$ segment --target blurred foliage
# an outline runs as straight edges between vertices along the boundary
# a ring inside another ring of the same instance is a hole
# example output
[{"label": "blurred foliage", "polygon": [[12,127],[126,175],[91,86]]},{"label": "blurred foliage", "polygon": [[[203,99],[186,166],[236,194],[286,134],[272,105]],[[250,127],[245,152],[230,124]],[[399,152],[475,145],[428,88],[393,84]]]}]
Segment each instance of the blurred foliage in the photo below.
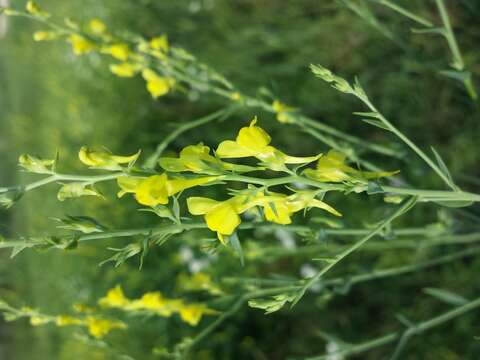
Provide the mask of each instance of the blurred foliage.
[{"label": "blurred foliage", "polygon": [[[396,38],[393,42],[337,1],[292,0],[194,0],[164,1],[142,0],[42,0],[41,5],[60,15],[84,21],[97,16],[116,29],[152,36],[167,32],[171,42],[184,46],[204,62],[219,70],[241,89],[252,94],[264,88],[319,120],[373,142],[390,144],[395,140],[386,133],[361,124],[351,113],[360,110],[358,103],[333,91],[307,71],[309,63],[320,63],[348,78],[358,75],[376,105],[418,144],[435,146],[465,188],[479,192],[479,181],[462,175],[480,176],[478,161],[479,105],[470,100],[460,85],[438,74],[450,62],[448,50],[440,39],[409,32],[415,24],[372,2],[371,9]],[[98,56],[74,57],[63,43],[33,43],[31,34],[39,26],[24,19],[8,19],[7,31],[0,40],[0,184],[25,182],[31,175],[16,172],[16,158],[24,152],[49,158],[59,151],[61,171],[80,169],[75,153],[83,144],[106,146],[114,152],[132,153],[141,148],[150,153],[174,126],[217,110],[223,102],[211,95],[187,100],[181,93],[153,102],[140,79],[119,79],[108,72],[108,63]],[[469,297],[479,293],[477,277],[480,259],[461,261],[413,275],[358,285],[345,295],[326,300],[322,294],[312,294],[295,308],[266,316],[245,307],[222,326],[192,355],[192,359],[280,359],[324,353],[325,345],[318,332],[334,333],[349,342],[359,342],[401,328],[394,314],[401,313],[412,319],[425,319],[445,310],[448,306],[420,292],[423,287],[447,288]],[[175,294],[175,276],[188,270],[188,264],[179,258],[179,249],[188,247],[199,261],[207,262],[218,279],[227,275],[268,276],[273,273],[289,276],[284,269],[309,263],[309,258],[286,258],[271,263],[250,261],[243,269],[233,255],[223,251],[221,261],[200,251],[197,240],[186,235],[150,252],[142,272],[134,260],[116,268],[97,264],[111,255],[106,246],[127,244],[125,239],[84,245],[72,253],[26,251],[10,261],[4,252],[0,264],[0,295],[13,302],[32,305],[53,312],[65,311],[74,302],[91,302],[119,282],[133,294],[155,290]],[[66,214],[91,214],[110,228],[154,225],[155,215],[137,212],[134,202],[124,201],[120,207],[101,199],[79,200],[58,204],[52,187],[31,194],[7,213],[0,209],[1,232],[10,236],[53,233],[55,224],[49,217],[62,217]],[[109,359],[115,356],[73,338],[68,330],[45,327],[33,328],[22,322],[0,326],[0,358],[13,359]],[[469,314],[410,342],[409,359],[474,359],[480,357],[480,343],[472,338],[478,334],[479,314]],[[127,335],[117,334],[125,352],[139,359],[151,358],[153,346],[170,346],[179,341],[179,320],[162,318],[155,320],[134,319],[134,330]],[[478,81],[480,73],[479,28],[480,5],[477,0],[449,1],[450,16],[467,63]],[[444,248],[426,251],[386,251],[375,256],[361,252],[346,261],[343,272],[369,269],[377,265],[390,266],[446,253]],[[210,145],[233,135],[254,113],[241,113],[214,127],[195,129],[177,138],[170,151],[201,140]],[[303,134],[278,124],[270,114],[257,113],[282,148],[298,153],[316,153],[327,150]],[[364,226],[366,210],[373,219],[384,213],[374,200],[333,198],[351,226]],[[420,187],[439,187],[439,183],[414,156],[392,165],[380,157],[371,159],[388,168],[401,168],[404,176]],[[400,3],[436,23],[440,22],[432,2],[404,0]],[[417,208],[411,226],[435,220],[438,215],[427,205]],[[357,358],[378,359],[391,352],[381,347]],[[113,186],[101,185],[108,198],[116,195]],[[262,240],[272,245],[278,242],[271,234]],[[12,1],[12,5],[23,6],[23,1]],[[368,209],[358,208],[367,202]],[[472,211],[480,216],[478,207]]]}]

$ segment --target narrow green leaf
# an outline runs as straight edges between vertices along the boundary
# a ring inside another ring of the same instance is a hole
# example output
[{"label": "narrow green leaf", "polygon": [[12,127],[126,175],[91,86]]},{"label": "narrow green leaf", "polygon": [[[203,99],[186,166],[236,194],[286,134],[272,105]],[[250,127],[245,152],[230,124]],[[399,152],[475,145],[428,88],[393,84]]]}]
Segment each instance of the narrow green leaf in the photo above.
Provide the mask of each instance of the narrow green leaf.
[{"label": "narrow green leaf", "polygon": [[230,243],[235,252],[237,253],[240,259],[241,266],[244,266],[244,255],[242,247],[240,242],[238,236],[237,232],[235,232],[228,238],[230,239]]},{"label": "narrow green leaf", "polygon": [[456,306],[460,306],[464,305],[469,302],[468,301],[468,300],[461,296],[450,291],[442,289],[436,288],[424,288],[423,291],[424,293],[429,295],[448,304]]},{"label": "narrow green leaf", "polygon": [[391,129],[382,122],[380,120],[372,119],[367,119],[363,118],[362,121],[368,124],[382,129],[387,131],[391,131]]}]

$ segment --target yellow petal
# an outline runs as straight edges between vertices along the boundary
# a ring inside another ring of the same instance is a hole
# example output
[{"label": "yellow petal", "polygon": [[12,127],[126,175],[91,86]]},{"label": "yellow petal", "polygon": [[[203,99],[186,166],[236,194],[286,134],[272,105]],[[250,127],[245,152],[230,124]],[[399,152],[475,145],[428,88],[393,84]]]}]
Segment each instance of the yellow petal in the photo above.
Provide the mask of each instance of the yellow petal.
[{"label": "yellow petal", "polygon": [[153,207],[160,204],[168,204],[167,176],[164,174],[158,175],[151,176],[141,182],[136,189],[135,196],[137,200],[140,204]]},{"label": "yellow petal", "polygon": [[166,185],[167,187],[168,195],[171,196],[179,192],[189,188],[205,184],[213,181],[219,178],[215,176],[208,176],[206,177],[202,177],[194,179],[182,179],[180,178],[168,180]]},{"label": "yellow petal", "polygon": [[261,128],[255,125],[258,119],[254,118],[251,122],[249,126],[244,128],[240,129],[239,133],[235,141],[241,146],[250,150],[254,152],[260,152],[271,142],[271,137]]},{"label": "yellow petal", "polygon": [[215,231],[222,235],[231,235],[234,231],[241,221],[239,216],[230,202],[226,201],[219,204],[206,214],[205,218],[207,225],[210,230]]},{"label": "yellow petal", "polygon": [[308,207],[313,207],[320,208],[336,216],[340,217],[343,215],[340,213],[332,207],[322,201],[321,201],[317,199],[314,199],[308,203]]},{"label": "yellow petal", "polygon": [[129,46],[127,44],[123,43],[119,43],[111,45],[102,48],[101,52],[105,54],[109,54],[113,57],[121,61],[125,61],[128,59],[130,52]]},{"label": "yellow petal", "polygon": [[241,146],[236,142],[231,140],[227,140],[220,143],[215,153],[221,158],[240,158],[244,157],[255,156],[256,152]]},{"label": "yellow petal", "polygon": [[264,205],[264,212],[266,220],[274,222],[280,224],[291,224],[290,212],[285,199],[285,201],[281,201],[271,202]]},{"label": "yellow petal", "polygon": [[84,54],[88,53],[95,49],[95,45],[91,42],[83,37],[77,34],[72,34],[68,37],[68,41],[71,43],[74,54],[78,56]]},{"label": "yellow petal", "polygon": [[104,151],[96,151],[89,148],[84,145],[80,150],[78,155],[81,162],[89,166],[93,167],[112,168],[116,168],[115,165],[133,162],[137,160],[141,152],[140,150],[136,153],[130,156],[120,156],[114,155]]},{"label": "yellow petal", "polygon": [[140,184],[145,178],[141,177],[123,176],[119,176],[121,177],[117,178],[117,183],[121,190],[116,194],[119,198],[126,194],[127,193],[134,193],[138,190],[137,189]]},{"label": "yellow petal", "polygon": [[203,215],[207,213],[212,210],[215,206],[219,204],[219,202],[215,200],[203,197],[191,197],[187,199],[187,205],[189,212],[193,215]]},{"label": "yellow petal", "polygon": [[168,39],[166,35],[162,35],[154,38],[150,40],[150,47],[155,50],[163,51],[164,52],[168,52],[169,50],[169,44]]},{"label": "yellow petal", "polygon": [[135,64],[124,62],[125,63],[117,64],[111,64],[109,68],[112,73],[120,77],[133,77],[139,71],[140,71],[141,66],[137,64]]},{"label": "yellow petal", "polygon": [[91,19],[89,23],[89,27],[92,33],[97,34],[95,35],[100,35],[105,33],[107,29],[105,23],[100,20],[96,18],[92,19]]}]

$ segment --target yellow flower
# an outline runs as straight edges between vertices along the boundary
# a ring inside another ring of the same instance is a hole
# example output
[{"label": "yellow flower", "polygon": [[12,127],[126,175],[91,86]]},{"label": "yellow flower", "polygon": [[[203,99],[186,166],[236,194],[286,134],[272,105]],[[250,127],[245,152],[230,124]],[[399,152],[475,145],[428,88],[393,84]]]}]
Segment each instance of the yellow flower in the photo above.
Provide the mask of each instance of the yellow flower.
[{"label": "yellow flower", "polygon": [[130,50],[128,45],[124,43],[117,43],[115,44],[103,47],[101,50],[102,53],[111,55],[113,57],[121,61],[127,61],[128,58],[130,54]]},{"label": "yellow flower", "polygon": [[295,121],[292,117],[292,113],[296,111],[297,110],[284,104],[277,100],[276,100],[272,103],[272,107],[275,112],[276,112],[277,116],[277,120],[282,123],[291,123]]},{"label": "yellow flower", "polygon": [[120,164],[133,164],[138,158],[141,152],[140,150],[136,153],[130,156],[119,156],[111,154],[105,151],[96,151],[89,148],[84,145],[80,150],[78,155],[81,162],[88,166],[95,168],[99,168],[111,170],[117,170],[121,169]]},{"label": "yellow flower", "polygon": [[223,292],[212,280],[209,274],[202,272],[198,272],[193,275],[189,276],[182,272],[177,278],[177,285],[180,290],[185,291],[196,291],[203,290],[207,291],[213,295],[219,295],[223,293]]},{"label": "yellow flower", "polygon": [[180,315],[182,320],[195,327],[200,321],[203,315],[213,315],[218,313],[217,311],[207,308],[207,306],[203,304],[191,304],[185,305],[180,309]]},{"label": "yellow flower", "polygon": [[38,326],[43,325],[50,322],[52,320],[49,317],[41,315],[30,316],[30,324],[33,326]]},{"label": "yellow flower", "polygon": [[167,52],[169,51],[169,44],[168,39],[166,35],[161,35],[150,40],[150,47],[154,50],[158,50],[166,53]]},{"label": "yellow flower", "polygon": [[95,44],[94,44],[85,38],[77,34],[72,34],[68,37],[68,41],[71,43],[74,54],[78,56],[84,54],[86,54],[90,52],[95,49]]},{"label": "yellow flower", "polygon": [[42,11],[38,5],[38,4],[33,1],[28,1],[25,7],[27,12],[30,14],[43,17],[49,17],[50,15],[49,13]]},{"label": "yellow flower", "polygon": [[92,317],[86,317],[86,325],[90,334],[96,338],[101,338],[108,334],[111,330],[116,329],[124,329],[127,327],[125,323],[119,321],[115,321],[103,319]]},{"label": "yellow flower", "polygon": [[53,40],[59,35],[56,32],[52,31],[37,31],[33,34],[33,38],[36,42]]},{"label": "yellow flower", "polygon": [[104,307],[123,308],[129,305],[130,304],[130,300],[126,298],[120,285],[117,285],[115,288],[111,289],[107,292],[106,296],[98,300],[99,305],[103,306]]},{"label": "yellow flower", "polygon": [[109,68],[112,73],[120,77],[132,77],[141,70],[141,66],[142,65],[125,62],[124,63],[116,64],[111,64]]},{"label": "yellow flower", "polygon": [[254,118],[248,127],[243,127],[239,132],[235,141],[227,140],[219,144],[216,153],[220,158],[232,158],[255,157],[267,165],[270,169],[280,171],[285,169],[285,164],[300,164],[315,161],[320,156],[308,157],[295,157],[287,155],[273,147],[269,145],[271,141],[271,137],[261,128],[256,125],[258,119]]},{"label": "yellow flower", "polygon": [[91,32],[97,35],[101,35],[105,33],[107,29],[107,27],[104,22],[96,18],[90,20],[89,25]]},{"label": "yellow flower", "polygon": [[241,94],[238,92],[234,92],[230,93],[230,99],[233,101],[240,101],[242,98]]},{"label": "yellow flower", "polygon": [[52,159],[42,159],[26,154],[22,154],[19,158],[19,166],[30,172],[44,174],[52,173],[52,168],[56,161]]},{"label": "yellow flower", "polygon": [[[232,234],[241,222],[240,215],[247,210],[259,204],[258,198],[252,197],[250,198],[245,195],[237,195],[225,201],[217,201],[212,199],[201,197],[191,197],[187,199],[187,204],[189,212],[193,215],[204,215],[205,220],[207,225],[210,230],[217,232],[218,239],[224,244],[226,243],[224,237]],[[268,198],[265,198],[261,201],[268,201]]]},{"label": "yellow flower", "polygon": [[149,292],[151,293],[146,293],[139,299],[132,301],[131,305],[128,310],[139,311],[147,311],[152,312],[160,316],[169,317],[176,313],[183,304],[182,300],[172,299],[168,299],[164,298],[160,292]]},{"label": "yellow flower", "polygon": [[260,169],[258,168],[241,165],[231,164],[220,160],[209,154],[210,148],[200,143],[196,145],[191,145],[184,148],[181,151],[178,158],[163,157],[159,161],[160,166],[165,170],[171,172],[177,172],[190,171],[196,173],[218,174],[226,170],[238,172],[246,172]]},{"label": "yellow flower", "polygon": [[84,322],[80,319],[76,318],[66,315],[60,315],[58,316],[57,316],[55,321],[57,326],[61,327],[65,326],[76,325],[82,325],[83,323]]},{"label": "yellow flower", "polygon": [[160,76],[152,70],[147,68],[142,71],[142,75],[147,83],[147,90],[149,91],[153,98],[157,98],[164,95],[168,93],[175,84],[175,79]]},{"label": "yellow flower", "polygon": [[137,189],[140,184],[145,178],[141,177],[125,176],[121,176],[117,178],[117,183],[121,190],[116,194],[120,198],[124,195],[128,193],[135,193]]},{"label": "yellow flower", "polygon": [[205,184],[215,180],[219,177],[204,177],[193,179],[175,178],[177,179],[169,179],[165,173],[161,175],[154,175],[147,178],[140,183],[135,191],[135,197],[140,204],[154,207],[155,206],[161,204],[168,204],[168,197],[189,188]]},{"label": "yellow flower", "polygon": [[365,172],[354,169],[346,164],[346,155],[336,150],[330,150],[327,154],[319,159],[317,165],[317,169],[306,169],[304,172],[306,176],[315,180],[323,182],[333,182],[356,181],[360,181],[364,182],[366,180],[395,175],[400,171],[384,172]]}]

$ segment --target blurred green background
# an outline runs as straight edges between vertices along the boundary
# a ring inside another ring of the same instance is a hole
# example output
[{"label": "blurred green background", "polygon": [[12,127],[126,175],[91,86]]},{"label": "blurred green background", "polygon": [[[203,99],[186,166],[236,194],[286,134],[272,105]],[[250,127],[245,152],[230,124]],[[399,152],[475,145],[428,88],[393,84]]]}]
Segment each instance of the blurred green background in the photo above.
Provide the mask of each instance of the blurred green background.
[{"label": "blurred green background", "polygon": [[[307,65],[317,62],[350,79],[357,75],[377,107],[420,146],[436,146],[460,184],[472,192],[480,192],[478,137],[480,133],[479,105],[468,98],[461,84],[438,74],[449,66],[450,54],[441,37],[411,34],[414,23],[367,0],[380,22],[394,34],[395,42],[352,12],[342,2],[306,0],[188,0],[168,1],[140,0],[41,0],[40,5],[56,15],[84,21],[97,16],[115,30],[152,36],[166,32],[171,42],[180,45],[223,74],[244,92],[254,94],[263,88],[312,117],[367,140],[391,146],[396,140],[387,134],[357,121],[350,113],[363,110],[356,100],[338,93],[311,75]],[[141,78],[119,79],[108,71],[108,61],[97,55],[75,57],[62,42],[34,43],[31,34],[41,26],[20,18],[1,19],[7,24],[0,40],[0,185],[8,185],[31,181],[34,177],[16,170],[17,157],[24,152],[50,158],[59,150],[61,171],[83,171],[76,154],[81,145],[105,146],[115,153],[131,154],[141,147],[146,155],[177,125],[219,109],[224,101],[211,95],[174,94],[153,102]],[[366,283],[328,301],[321,293],[311,295],[295,308],[264,317],[260,311],[245,307],[205,341],[191,357],[195,359],[281,359],[321,354],[326,349],[318,331],[326,331],[354,343],[402,328],[394,314],[401,313],[413,319],[425,319],[449,308],[421,292],[422,287],[442,287],[472,298],[480,291],[478,280],[480,260],[471,259],[385,281]],[[253,260],[243,269],[231,253],[221,253],[222,260],[208,258],[199,248],[194,237],[183,236],[182,243],[175,241],[150,253],[141,272],[135,259],[115,269],[109,264],[99,267],[98,263],[111,255],[106,246],[127,245],[128,239],[90,243],[72,252],[49,251],[45,252],[26,251],[10,261],[8,252],[0,252],[0,295],[12,304],[33,306],[53,314],[67,311],[74,302],[91,303],[118,282],[132,295],[154,290],[175,294],[174,280],[180,272],[188,272],[188,264],[179,260],[179,250],[186,245],[200,262],[208,260],[215,279],[237,274],[268,277],[274,274],[300,277],[299,270],[310,258],[288,258],[275,261]],[[0,210],[0,232],[7,237],[45,235],[57,231],[49,217],[61,217],[66,214],[92,215],[112,229],[155,224],[155,216],[137,212],[134,200],[115,201],[115,186],[101,185],[107,199],[79,199],[59,204],[54,185],[30,193],[9,211]],[[107,349],[97,348],[74,337],[75,330],[30,326],[25,320],[12,323],[0,323],[0,359],[116,359]],[[193,130],[177,138],[170,150],[201,141],[211,146],[234,135],[253,115],[257,115],[280,149],[297,154],[323,153],[327,148],[293,128],[285,129],[271,114],[248,111],[236,114],[225,122]],[[472,337],[479,334],[479,314],[472,313],[411,341],[405,359],[480,359],[480,343]],[[173,345],[184,336],[198,332],[199,328],[186,329],[177,319],[132,319],[133,331],[111,335],[121,351],[139,359],[153,358],[152,347]],[[480,3],[475,0],[447,1],[455,31],[469,69],[478,77],[480,73]],[[352,257],[342,269],[346,274],[380,265],[391,266],[448,252],[444,248],[426,251],[388,251],[374,255],[361,253]],[[387,169],[398,168],[416,187],[438,188],[442,185],[411,153],[398,163],[373,155],[368,158]],[[344,213],[346,225],[359,227],[382,216],[383,210],[374,200],[337,198],[332,204]],[[407,0],[398,2],[438,24],[439,20],[433,1]],[[422,205],[405,225],[417,225],[437,221],[437,207]],[[379,359],[390,354],[391,348],[381,348],[362,355],[358,359]],[[262,241],[277,246],[279,241],[266,235]],[[12,6],[23,7],[24,1],[12,1]],[[447,213],[458,222],[463,215]],[[472,208],[471,214],[479,214],[479,208]]]}]

